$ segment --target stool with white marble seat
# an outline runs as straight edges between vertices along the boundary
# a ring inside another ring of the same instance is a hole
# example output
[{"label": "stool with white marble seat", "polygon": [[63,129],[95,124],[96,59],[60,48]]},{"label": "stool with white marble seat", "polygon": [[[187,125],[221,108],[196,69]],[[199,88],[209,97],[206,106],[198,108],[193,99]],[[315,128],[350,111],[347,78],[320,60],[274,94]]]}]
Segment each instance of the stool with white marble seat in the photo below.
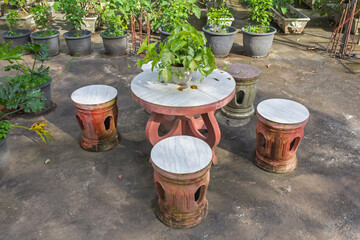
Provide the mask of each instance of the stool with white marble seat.
[{"label": "stool with white marble seat", "polygon": [[307,108],[301,104],[287,99],[268,99],[258,104],[257,109],[257,120],[256,133],[257,145],[255,157],[255,161],[256,165],[265,170],[270,172],[281,173],[292,171],[297,166],[297,161],[296,152],[304,133],[304,128],[308,120],[310,114]]},{"label": "stool with white marble seat", "polygon": [[184,135],[170,137],[160,141],[152,148],[150,160],[154,169],[154,180],[158,195],[158,199],[156,209],[156,215],[163,223],[171,227],[178,228],[188,228],[199,224],[207,215],[208,202],[206,198],[206,194],[210,179],[210,169],[212,161],[212,150],[206,142],[198,138]]},{"label": "stool with white marble seat", "polygon": [[117,130],[117,118],[118,114],[117,101],[117,90],[111,86],[103,85],[90,85],[78,89],[72,93],[71,98],[75,107],[77,121],[78,121],[82,134],[80,144],[83,149],[91,151],[106,151],[116,146],[119,142],[119,138]]}]

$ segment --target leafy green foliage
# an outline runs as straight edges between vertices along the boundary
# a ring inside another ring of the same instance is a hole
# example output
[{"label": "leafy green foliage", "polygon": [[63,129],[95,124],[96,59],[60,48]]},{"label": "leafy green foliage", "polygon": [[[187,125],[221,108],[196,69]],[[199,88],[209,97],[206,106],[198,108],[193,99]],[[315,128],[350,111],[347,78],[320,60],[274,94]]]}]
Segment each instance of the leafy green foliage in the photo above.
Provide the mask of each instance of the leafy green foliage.
[{"label": "leafy green foliage", "polygon": [[288,12],[287,5],[287,4],[292,5],[294,2],[294,0],[273,0],[273,6],[277,11],[283,15],[284,15]]},{"label": "leafy green foliage", "polygon": [[154,16],[151,23],[151,28],[155,31],[161,26],[165,26],[165,32],[171,32],[174,28],[174,23],[177,22],[184,24],[190,15],[194,14],[199,19],[201,15],[201,10],[196,4],[196,0],[159,0],[158,5],[156,5],[156,9],[154,11]]},{"label": "leafy green foliage", "polygon": [[61,0],[56,2],[55,2],[53,6],[55,10],[57,10],[61,8],[65,13],[65,19],[66,23],[69,23],[73,25],[75,29],[79,31],[85,24],[83,21],[83,17],[86,16],[86,11],[80,6],[79,1],[80,0]]},{"label": "leafy green foliage", "polygon": [[34,19],[36,26],[41,28],[45,30],[41,35],[39,34],[35,35],[39,37],[44,37],[51,36],[57,33],[57,31],[52,30],[48,29],[51,20],[48,15],[49,10],[50,12],[50,7],[39,4],[32,8],[30,9],[30,13],[32,13],[34,17]]},{"label": "leafy green foliage", "polygon": [[8,132],[12,129],[12,125],[11,125],[10,121],[6,120],[1,120],[0,123],[0,140],[5,139],[6,137]]},{"label": "leafy green foliage", "polygon": [[15,29],[17,28],[17,19],[19,18],[19,14],[17,10],[8,10],[8,14],[9,13],[6,17],[6,21],[8,22],[10,30],[8,32],[8,36],[13,36],[22,35],[18,33],[17,33]]},{"label": "leafy green foliage", "polygon": [[128,29],[127,28],[127,23],[129,19],[129,15],[126,13],[129,12],[129,7],[126,1],[124,0],[109,0],[104,7],[101,15],[104,23],[107,28],[107,29],[104,33],[104,35],[109,37],[116,36],[121,36],[125,34],[124,30]]},{"label": "leafy green foliage", "polygon": [[260,31],[264,30],[263,27],[268,27],[270,26],[271,18],[272,14],[267,10],[272,7],[274,1],[270,0],[246,0],[249,4],[249,8],[251,9],[250,14],[251,19],[256,22],[256,28],[247,28],[250,30]]},{"label": "leafy green foliage", "polygon": [[245,31],[249,32],[258,33],[267,33],[271,31],[270,27],[268,26],[263,26],[255,25],[257,26],[251,25],[244,27]]},{"label": "leafy green foliage", "polygon": [[12,45],[12,40],[11,42],[7,43],[8,44],[0,43],[0,60],[6,60],[10,63],[12,64],[13,62],[17,60],[21,60],[21,57],[23,53],[22,46],[17,46],[14,48],[10,48],[11,43]]},{"label": "leafy green foliage", "polygon": [[215,32],[223,33],[227,33],[226,26],[227,19],[231,18],[232,16],[229,9],[225,7],[221,7],[223,8],[210,8],[208,14],[207,13],[208,19],[207,24],[210,25],[210,31]]},{"label": "leafy green foliage", "polygon": [[[194,28],[187,23],[183,25],[176,21],[176,27],[168,38],[168,40],[161,43],[153,43],[147,44],[147,40],[146,38],[138,50],[138,54],[146,50],[146,55],[142,62],[139,58],[137,65],[138,64],[141,68],[142,65],[152,61],[152,68],[157,67],[159,71],[159,81],[161,74],[166,83],[171,79],[173,74],[176,74],[180,79],[182,77],[180,72],[172,72],[171,67],[174,66],[182,66],[187,70],[194,72],[198,70],[202,75],[201,80],[212,72],[216,68],[214,55],[211,51],[210,47],[206,47],[206,39],[202,33],[200,33]],[[157,44],[159,45],[157,50]]]}]

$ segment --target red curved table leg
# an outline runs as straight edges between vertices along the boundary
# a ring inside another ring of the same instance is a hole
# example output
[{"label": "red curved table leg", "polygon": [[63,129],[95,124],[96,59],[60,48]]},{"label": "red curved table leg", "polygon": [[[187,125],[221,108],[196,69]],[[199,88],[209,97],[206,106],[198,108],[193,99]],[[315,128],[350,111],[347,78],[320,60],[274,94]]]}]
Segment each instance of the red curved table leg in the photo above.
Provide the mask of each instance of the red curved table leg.
[{"label": "red curved table leg", "polygon": [[214,111],[213,111],[206,113],[202,114],[202,118],[208,131],[208,135],[206,139],[206,141],[212,149],[213,154],[213,158],[212,160],[214,165],[216,165],[218,164],[218,160],[216,155],[215,154],[214,150],[215,148],[219,143],[221,138],[221,134],[219,126],[217,121],[215,117]]}]

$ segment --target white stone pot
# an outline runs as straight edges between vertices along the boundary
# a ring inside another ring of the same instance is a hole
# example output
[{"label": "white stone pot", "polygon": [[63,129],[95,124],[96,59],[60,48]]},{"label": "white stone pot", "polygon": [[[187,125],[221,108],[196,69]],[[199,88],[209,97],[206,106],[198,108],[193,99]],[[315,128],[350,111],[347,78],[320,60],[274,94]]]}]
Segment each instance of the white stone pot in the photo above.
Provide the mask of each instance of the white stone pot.
[{"label": "white stone pot", "polygon": [[[184,86],[188,85],[192,78],[193,74],[193,72],[187,70],[183,67],[171,67],[171,69],[173,73],[172,78],[172,82],[176,84],[178,84]],[[181,79],[173,72],[178,72],[179,71],[184,75]]]}]

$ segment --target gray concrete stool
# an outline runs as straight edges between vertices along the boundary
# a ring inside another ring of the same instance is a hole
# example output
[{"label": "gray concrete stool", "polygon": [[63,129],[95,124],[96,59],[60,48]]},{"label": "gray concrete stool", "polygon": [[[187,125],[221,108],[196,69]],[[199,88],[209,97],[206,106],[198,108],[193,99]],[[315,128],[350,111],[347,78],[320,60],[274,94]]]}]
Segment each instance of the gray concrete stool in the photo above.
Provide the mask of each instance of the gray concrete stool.
[{"label": "gray concrete stool", "polygon": [[235,95],[231,102],[221,109],[221,112],[226,116],[230,118],[239,119],[243,119],[250,118],[255,112],[253,103],[256,95],[257,89],[257,82],[261,72],[258,68],[245,64],[235,64],[227,66],[229,67],[223,71],[225,71],[232,75],[236,82],[236,90]]}]

